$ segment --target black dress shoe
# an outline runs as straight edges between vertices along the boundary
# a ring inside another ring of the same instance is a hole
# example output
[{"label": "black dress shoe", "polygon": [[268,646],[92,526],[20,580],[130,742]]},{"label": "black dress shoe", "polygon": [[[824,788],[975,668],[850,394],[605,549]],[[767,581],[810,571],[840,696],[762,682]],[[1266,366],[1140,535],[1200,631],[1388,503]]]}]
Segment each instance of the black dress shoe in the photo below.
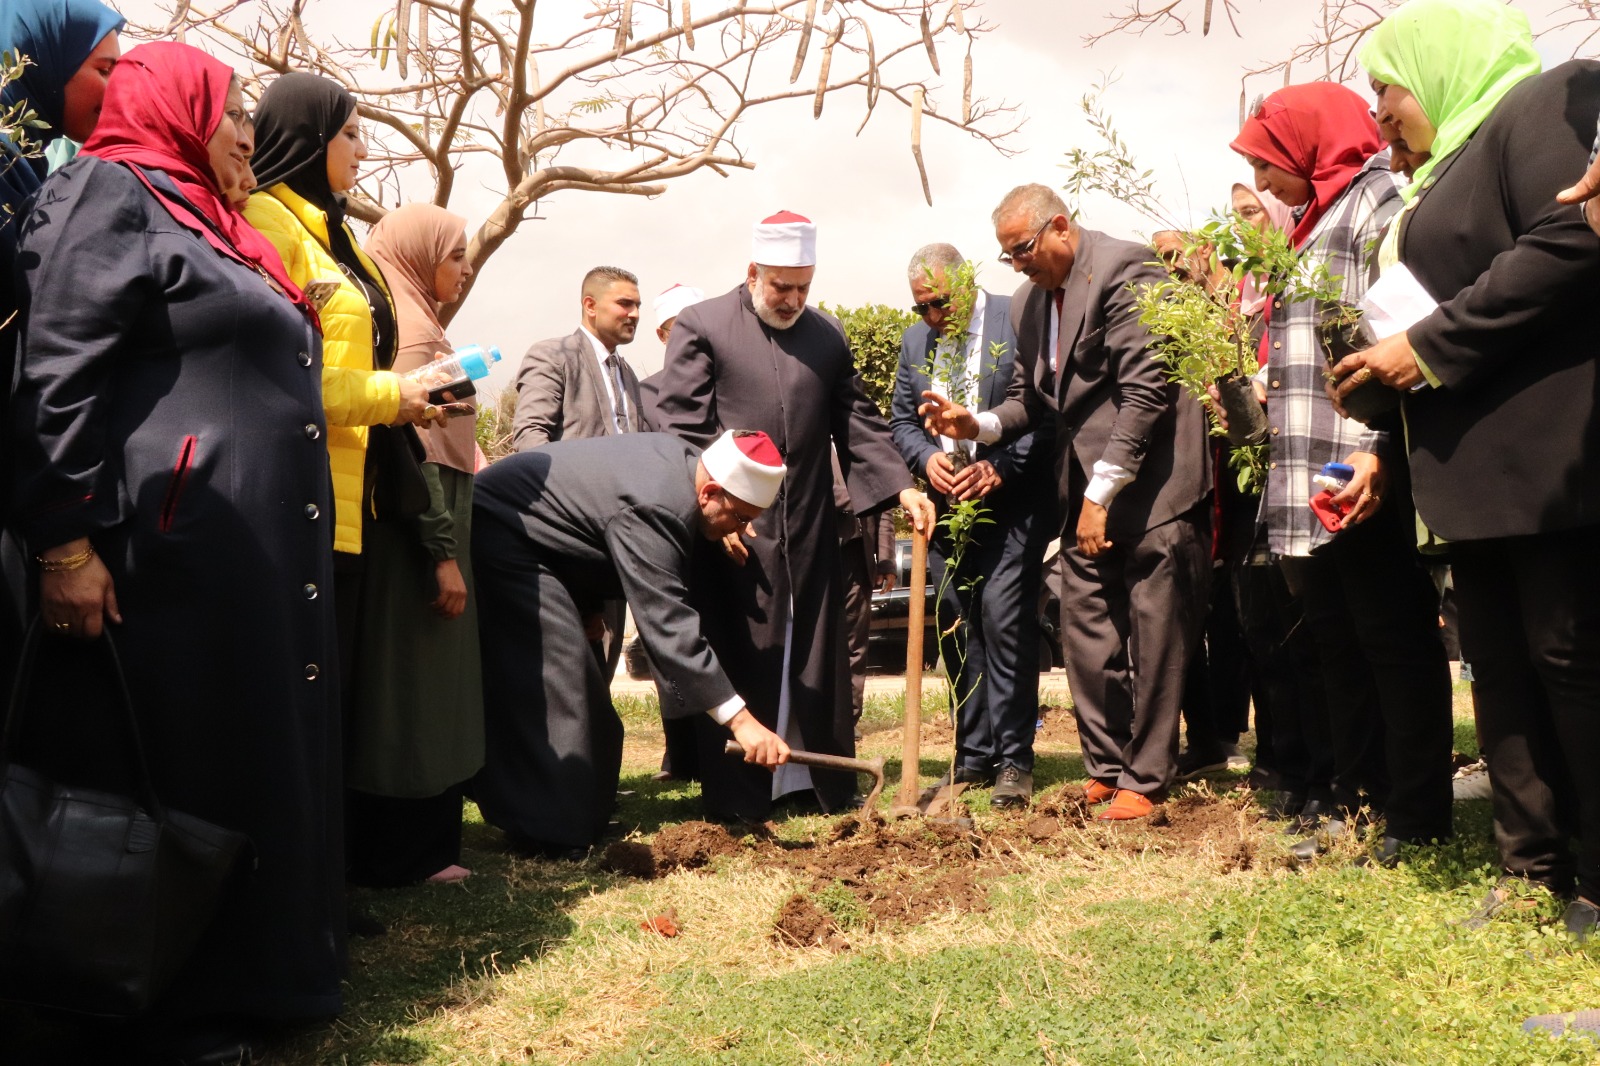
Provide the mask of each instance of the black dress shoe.
[{"label": "black dress shoe", "polygon": [[506,842],[509,849],[525,857],[552,861],[583,862],[587,857],[590,849],[586,847],[576,846],[542,840],[506,832]]},{"label": "black dress shoe", "polygon": [[139,1056],[134,1060],[151,1066],[248,1066],[264,1060],[264,1036],[260,1029],[243,1020],[225,1019],[198,1019],[181,1023],[148,1035],[140,1041]]},{"label": "black dress shoe", "polygon": [[1291,819],[1283,831],[1290,835],[1305,835],[1315,832],[1324,822],[1336,817],[1339,811],[1332,801],[1321,799],[1309,799]]},{"label": "black dress shoe", "polygon": [[1033,781],[1031,773],[1011,765],[1007,765],[999,771],[991,801],[992,808],[1006,809],[1026,807],[1030,804],[1033,790]]},{"label": "black dress shoe", "polygon": [[1333,842],[1344,836],[1350,829],[1348,823],[1340,818],[1331,818],[1320,829],[1293,845],[1290,850],[1291,854],[1298,862],[1308,863],[1314,860],[1318,855],[1327,851]]},{"label": "black dress shoe", "polygon": [[1565,909],[1561,917],[1563,929],[1580,944],[1585,943],[1593,933],[1600,920],[1600,908],[1582,899],[1574,899]]},{"label": "black dress shoe", "polygon": [[1399,862],[1401,849],[1405,846],[1405,842],[1398,838],[1390,836],[1384,836],[1376,850],[1357,858],[1352,865],[1363,867],[1374,865],[1389,869],[1395,868]]}]

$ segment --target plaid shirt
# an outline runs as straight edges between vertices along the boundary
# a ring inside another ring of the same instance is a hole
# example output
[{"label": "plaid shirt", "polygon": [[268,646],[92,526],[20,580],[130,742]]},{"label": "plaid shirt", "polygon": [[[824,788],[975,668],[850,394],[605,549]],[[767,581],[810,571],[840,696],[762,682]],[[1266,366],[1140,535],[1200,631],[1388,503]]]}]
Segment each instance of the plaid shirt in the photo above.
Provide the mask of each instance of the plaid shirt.
[{"label": "plaid shirt", "polygon": [[[1307,504],[1318,490],[1309,479],[1327,462],[1343,462],[1352,451],[1382,452],[1388,435],[1336,415],[1324,390],[1323,372],[1328,368],[1320,337],[1321,309],[1326,306],[1315,301],[1275,302],[1269,323],[1268,362],[1260,380],[1267,386],[1270,454],[1266,490],[1262,499],[1261,520],[1267,527],[1270,550],[1277,556],[1306,556],[1332,539]],[[1324,262],[1330,274],[1342,280],[1341,303],[1353,307],[1365,294],[1378,240],[1402,205],[1399,183],[1388,170],[1388,151],[1373,157],[1318,222],[1300,253]]]}]

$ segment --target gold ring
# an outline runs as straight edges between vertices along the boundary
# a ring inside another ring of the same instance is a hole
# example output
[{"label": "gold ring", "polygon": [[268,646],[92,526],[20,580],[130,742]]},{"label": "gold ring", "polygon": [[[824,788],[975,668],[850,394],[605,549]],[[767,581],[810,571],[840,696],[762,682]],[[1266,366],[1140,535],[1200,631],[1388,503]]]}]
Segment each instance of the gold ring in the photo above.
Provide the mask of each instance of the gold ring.
[{"label": "gold ring", "polygon": [[1359,385],[1364,384],[1372,378],[1373,374],[1370,368],[1362,367],[1355,372],[1352,376],[1352,380],[1355,385]]},{"label": "gold ring", "polygon": [[59,622],[54,625],[56,630],[63,632],[71,631],[71,622]]},{"label": "gold ring", "polygon": [[1377,494],[1368,494],[1373,502],[1376,503],[1380,501],[1380,496]]},{"label": "gold ring", "polygon": [[425,406],[423,414],[425,421],[435,420],[438,416],[440,412],[440,408],[436,405],[430,403]]}]

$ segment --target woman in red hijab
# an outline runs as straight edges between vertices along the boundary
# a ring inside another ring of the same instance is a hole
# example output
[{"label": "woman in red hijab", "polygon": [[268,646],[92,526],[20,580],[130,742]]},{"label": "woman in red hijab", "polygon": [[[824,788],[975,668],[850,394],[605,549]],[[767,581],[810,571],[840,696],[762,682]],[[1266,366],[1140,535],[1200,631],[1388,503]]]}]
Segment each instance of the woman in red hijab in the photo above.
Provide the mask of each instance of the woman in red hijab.
[{"label": "woman in red hijab", "polygon": [[[1327,710],[1325,719],[1299,700],[1310,764],[1305,780],[1288,784],[1304,800],[1297,826],[1309,835],[1294,847],[1298,857],[1309,861],[1334,838],[1355,828],[1353,818],[1364,807],[1387,820],[1377,860],[1395,863],[1403,845],[1442,840],[1451,835],[1451,712],[1448,667],[1437,627],[1437,593],[1415,550],[1413,522],[1403,463],[1387,464],[1399,442],[1335,413],[1323,387],[1328,365],[1323,326],[1329,308],[1316,300],[1273,301],[1261,384],[1269,419],[1271,458],[1261,512],[1269,549],[1301,604],[1321,668]],[[1231,145],[1254,169],[1257,189],[1271,193],[1298,213],[1290,236],[1305,261],[1323,266],[1339,282],[1338,304],[1353,308],[1365,294],[1378,239],[1400,210],[1401,198],[1367,101],[1341,85],[1317,83],[1283,88],[1261,102]],[[1307,503],[1321,489],[1310,480],[1329,462],[1349,464],[1356,473],[1332,502],[1345,512],[1332,531],[1324,527]]]},{"label": "woman in red hijab", "polygon": [[316,323],[272,248],[230,205],[249,184],[250,135],[239,85],[228,66],[184,44],[151,42],[127,52],[109,79],[100,123],[79,157],[48,179],[21,235],[19,379],[11,408],[18,435],[17,520],[39,572],[39,613],[45,633],[26,760],[75,785],[119,787],[125,760],[100,632],[114,635],[139,719],[156,793],[168,806],[249,835],[256,849],[258,868],[224,904],[183,974],[137,1034],[118,1033],[119,1052],[137,1039],[161,1062],[248,1061],[254,1041],[270,1024],[339,1012],[344,908],[339,837],[337,707],[332,644],[330,504]]}]

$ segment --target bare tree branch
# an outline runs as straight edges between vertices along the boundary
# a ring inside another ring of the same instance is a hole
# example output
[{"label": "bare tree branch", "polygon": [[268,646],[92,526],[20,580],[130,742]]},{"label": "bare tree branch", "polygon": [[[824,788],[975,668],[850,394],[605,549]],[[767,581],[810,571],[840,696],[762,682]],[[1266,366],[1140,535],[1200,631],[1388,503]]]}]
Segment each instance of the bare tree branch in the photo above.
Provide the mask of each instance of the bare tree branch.
[{"label": "bare tree branch", "polygon": [[[740,122],[754,109],[809,98],[818,114],[826,98],[860,88],[866,105],[862,127],[882,98],[892,98],[915,118],[962,131],[1007,153],[1006,140],[1019,126],[1013,106],[972,96],[971,50],[992,28],[972,11],[972,0],[954,0],[936,17],[932,0],[742,0],[716,11],[694,10],[688,0],[589,0],[590,9],[572,29],[571,0],[558,5],[530,0],[360,0],[373,18],[370,40],[354,43],[308,31],[305,19],[316,12],[309,0],[228,0],[202,11],[202,0],[175,0],[167,25],[131,30],[136,37],[193,33],[231,57],[257,86],[263,75],[305,69],[336,80],[355,97],[360,115],[371,123],[373,170],[350,205],[353,216],[371,221],[398,199],[398,175],[425,163],[434,177],[434,202],[446,207],[457,189],[457,171],[471,158],[494,157],[502,199],[469,241],[469,257],[477,270],[552,193],[569,191],[657,197],[676,179],[704,168],[721,175],[753,167],[735,140]],[[961,97],[941,110],[925,72],[939,73],[938,45],[952,40],[964,53]],[[919,135],[916,150],[925,195],[931,200]],[[816,76],[801,77],[814,62]]]}]

